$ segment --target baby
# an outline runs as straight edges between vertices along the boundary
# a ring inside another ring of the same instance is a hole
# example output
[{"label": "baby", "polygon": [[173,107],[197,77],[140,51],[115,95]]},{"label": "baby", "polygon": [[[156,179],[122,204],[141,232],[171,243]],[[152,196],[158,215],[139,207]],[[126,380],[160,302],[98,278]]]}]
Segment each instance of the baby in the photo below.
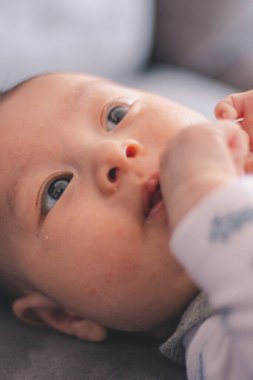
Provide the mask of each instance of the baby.
[{"label": "baby", "polygon": [[[193,300],[193,311],[199,311],[195,301],[201,287],[207,292],[213,312],[206,301],[200,302],[203,313],[198,317],[194,314],[188,329],[183,332],[189,379],[202,379],[204,370],[208,379],[227,379],[226,371],[233,371],[235,380],[247,357],[236,357],[241,348],[234,350],[234,337],[230,338],[230,307],[235,301],[227,290],[232,281],[241,276],[241,266],[250,255],[244,245],[244,252],[228,255],[234,265],[231,275],[230,264],[224,273],[227,239],[217,239],[219,230],[214,226],[209,241],[205,234],[213,217],[221,210],[221,216],[233,207],[248,207],[253,198],[248,188],[253,185],[251,179],[239,180],[245,170],[251,170],[247,139],[242,129],[232,122],[209,123],[203,116],[183,106],[157,96],[122,87],[104,79],[74,74],[55,74],[33,78],[2,95],[0,100],[1,160],[0,208],[1,212],[0,249],[1,286],[14,295],[13,310],[17,317],[34,324],[45,324],[63,332],[91,341],[102,341],[106,337],[108,329],[148,332],[166,339],[175,329],[181,315]],[[243,127],[249,134],[250,126],[245,115],[230,100],[217,106],[217,116],[234,118],[237,112],[244,117]],[[250,237],[242,235],[252,220],[248,217],[247,222],[239,224],[238,245]],[[226,360],[216,359],[217,347],[224,349],[225,354],[234,359],[229,369]],[[163,348],[163,352],[169,355],[171,340]],[[225,348],[216,340],[212,343],[216,329],[218,339],[225,343]],[[218,371],[212,375],[213,357]],[[236,281],[232,290],[241,289]],[[245,274],[244,292],[248,282]],[[247,326],[242,325],[248,338]],[[245,371],[251,372],[250,362]],[[235,267],[239,273],[233,278]],[[248,310],[243,303],[243,313]],[[208,347],[208,352],[203,351],[203,346]],[[232,312],[232,324],[236,318]]]}]

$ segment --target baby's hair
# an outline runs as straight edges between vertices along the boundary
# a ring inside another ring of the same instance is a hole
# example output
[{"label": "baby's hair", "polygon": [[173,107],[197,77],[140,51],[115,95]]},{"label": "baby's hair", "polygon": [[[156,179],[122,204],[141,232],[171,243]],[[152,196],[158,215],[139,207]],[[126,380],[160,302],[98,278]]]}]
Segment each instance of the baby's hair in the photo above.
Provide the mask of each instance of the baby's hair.
[{"label": "baby's hair", "polygon": [[[21,287],[18,279],[12,274],[11,276],[7,263],[8,255],[4,252],[2,247],[0,247],[0,301],[11,300],[21,295],[22,293],[20,289]],[[13,94],[32,78],[30,78],[23,81],[8,89],[4,90],[0,90],[0,104],[5,101],[9,99],[9,97]],[[4,226],[0,226],[1,229]]]},{"label": "baby's hair", "polygon": [[2,102],[5,98],[6,100],[6,98],[8,95],[9,90],[3,91],[4,90],[0,90],[0,102]]},{"label": "baby's hair", "polygon": [[19,89],[25,84],[34,78],[35,77],[30,77],[32,78],[28,78],[9,88],[4,90],[0,90],[0,102],[1,102],[8,99],[9,97]]}]

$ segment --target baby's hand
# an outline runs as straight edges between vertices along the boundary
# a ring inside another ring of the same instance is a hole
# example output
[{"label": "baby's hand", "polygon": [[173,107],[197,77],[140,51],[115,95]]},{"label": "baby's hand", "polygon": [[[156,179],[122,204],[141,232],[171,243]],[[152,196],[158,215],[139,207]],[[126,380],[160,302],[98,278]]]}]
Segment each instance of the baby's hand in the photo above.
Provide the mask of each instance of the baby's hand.
[{"label": "baby's hand", "polygon": [[248,142],[245,134],[237,124],[230,122],[220,122],[213,124],[201,124],[188,127],[177,134],[172,140],[163,154],[161,162],[161,170],[160,175],[162,192],[166,207],[172,231],[176,226],[189,210],[207,194],[216,188],[232,180],[243,173],[244,163],[248,150]]},{"label": "baby's hand", "polygon": [[223,99],[216,105],[215,110],[215,114],[218,119],[223,119],[232,120],[241,119],[242,117],[241,125],[247,133],[249,137],[251,151],[253,151],[253,90],[245,92],[230,95]]}]

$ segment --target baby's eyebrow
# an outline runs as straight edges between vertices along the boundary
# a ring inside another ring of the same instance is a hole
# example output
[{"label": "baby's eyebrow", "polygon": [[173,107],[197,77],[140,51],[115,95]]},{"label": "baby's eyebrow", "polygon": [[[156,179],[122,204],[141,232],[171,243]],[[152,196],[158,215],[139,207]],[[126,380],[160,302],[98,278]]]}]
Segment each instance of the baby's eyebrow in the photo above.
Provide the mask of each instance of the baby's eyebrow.
[{"label": "baby's eyebrow", "polygon": [[6,194],[6,205],[11,215],[15,215],[17,197],[18,193],[18,189],[20,188],[20,184],[21,176],[17,177],[16,177],[14,181],[11,184]]},{"label": "baby's eyebrow", "polygon": [[91,78],[87,80],[84,82],[78,83],[75,88],[74,95],[74,97],[72,91],[69,95],[73,97],[73,100],[74,101],[78,101],[78,99],[85,97],[91,93],[93,93],[97,86],[103,85],[105,84],[112,85],[116,85],[114,84],[116,83],[109,79],[102,79],[99,77],[91,77]]},{"label": "baby's eyebrow", "polygon": [[85,97],[92,91],[93,91],[95,85],[101,83],[101,80],[97,78],[93,78],[95,79],[91,79],[85,82],[82,82],[77,84],[74,89],[74,93],[71,91],[69,94],[70,97],[73,97],[73,101],[78,101],[78,99]]},{"label": "baby's eyebrow", "polygon": [[9,187],[7,192],[6,193],[6,205],[11,215],[16,215],[16,211],[18,196],[24,182],[25,174],[28,170],[28,168],[26,164],[21,164],[16,172],[17,173],[19,173],[13,178],[12,179],[8,185]]}]

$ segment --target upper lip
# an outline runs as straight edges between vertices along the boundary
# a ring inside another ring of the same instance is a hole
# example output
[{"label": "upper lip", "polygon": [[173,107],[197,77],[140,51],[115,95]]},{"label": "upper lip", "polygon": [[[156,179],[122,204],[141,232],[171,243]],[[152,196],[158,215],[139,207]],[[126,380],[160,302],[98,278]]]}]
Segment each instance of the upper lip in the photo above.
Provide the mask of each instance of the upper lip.
[{"label": "upper lip", "polygon": [[143,210],[144,218],[146,219],[149,215],[152,209],[162,198],[161,192],[160,189],[159,174],[155,173],[146,180],[143,187]]}]

